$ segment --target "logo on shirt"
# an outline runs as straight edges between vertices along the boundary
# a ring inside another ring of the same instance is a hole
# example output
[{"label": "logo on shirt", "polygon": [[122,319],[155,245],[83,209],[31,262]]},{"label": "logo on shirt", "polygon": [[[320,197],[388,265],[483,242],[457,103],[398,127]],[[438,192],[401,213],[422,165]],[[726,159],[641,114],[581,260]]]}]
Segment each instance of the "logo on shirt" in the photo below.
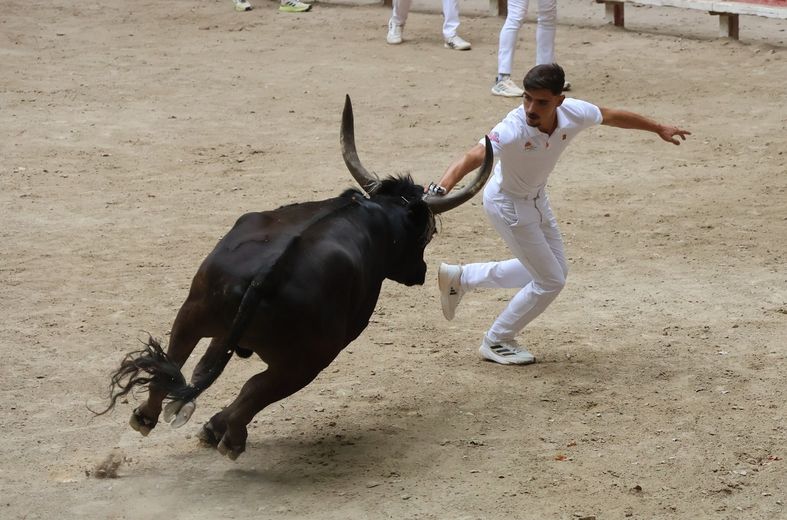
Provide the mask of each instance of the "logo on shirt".
[{"label": "logo on shirt", "polygon": [[562,134],[561,140],[565,141],[567,139],[567,135],[566,134]]},{"label": "logo on shirt", "polygon": [[525,142],[524,146],[524,150],[529,151],[533,150],[535,147],[534,143],[531,141],[529,140]]},{"label": "logo on shirt", "polygon": [[488,136],[491,142],[500,143],[500,139],[499,134],[498,132],[491,132]]}]

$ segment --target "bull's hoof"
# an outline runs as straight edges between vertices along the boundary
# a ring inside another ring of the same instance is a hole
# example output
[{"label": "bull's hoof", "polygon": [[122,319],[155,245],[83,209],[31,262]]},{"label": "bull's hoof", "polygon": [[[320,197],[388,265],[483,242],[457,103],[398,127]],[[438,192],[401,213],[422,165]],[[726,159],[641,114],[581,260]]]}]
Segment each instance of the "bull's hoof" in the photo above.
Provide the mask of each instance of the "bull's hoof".
[{"label": "bull's hoof", "polygon": [[217,444],[217,449],[221,454],[226,456],[233,461],[237,459],[239,455],[245,451],[245,446],[230,446],[228,443],[228,438],[226,434],[222,438],[222,440]]},{"label": "bull's hoof", "polygon": [[198,439],[203,443],[208,446],[216,448],[219,443],[219,439],[216,433],[211,426],[210,421],[204,425],[198,434]]},{"label": "bull's hoof", "polygon": [[190,401],[186,402],[178,400],[169,402],[164,408],[163,415],[164,420],[169,423],[174,428],[178,428],[188,422],[196,408],[196,405],[194,401]]},{"label": "bull's hoof", "polygon": [[130,426],[136,431],[140,432],[144,436],[148,436],[151,431],[156,425],[156,421],[148,418],[139,412],[139,409],[135,409],[132,413],[129,422]]}]

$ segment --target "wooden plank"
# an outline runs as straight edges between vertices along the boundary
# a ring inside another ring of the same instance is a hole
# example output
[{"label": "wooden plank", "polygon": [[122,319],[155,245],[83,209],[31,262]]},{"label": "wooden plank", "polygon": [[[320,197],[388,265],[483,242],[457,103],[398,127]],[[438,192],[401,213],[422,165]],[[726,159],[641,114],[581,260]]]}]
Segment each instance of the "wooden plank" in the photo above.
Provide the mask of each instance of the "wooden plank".
[{"label": "wooden plank", "polygon": [[624,27],[624,4],[628,3],[651,6],[703,10],[710,14],[719,16],[719,34],[723,37],[728,37],[735,40],[739,39],[739,14],[754,15],[773,18],[787,19],[787,0],[594,0],[605,5],[605,20],[619,27]]},{"label": "wooden plank", "polygon": [[507,0],[489,0],[489,14],[494,16],[507,17]]},{"label": "wooden plank", "polygon": [[625,22],[624,3],[615,1],[617,2],[610,2],[606,3],[605,8],[605,18],[608,22],[612,22],[614,26],[621,27],[625,27]]},{"label": "wooden plank", "polygon": [[719,15],[719,20],[720,36],[738,40],[739,38],[739,15],[733,14],[710,12],[712,14]]},{"label": "wooden plank", "polygon": [[624,27],[624,2],[617,0],[594,0],[599,4],[603,3],[605,6],[605,21],[619,27]]},{"label": "wooden plank", "polygon": [[759,2],[753,3],[738,1],[722,1],[713,1],[714,6],[713,10],[717,12],[723,12],[735,14],[751,15],[781,19],[787,19],[787,2],[783,2],[779,5],[769,4],[763,4]]},{"label": "wooden plank", "polygon": [[597,0],[598,3],[629,3],[660,7],[672,7],[722,13],[750,15],[782,19],[787,19],[787,2],[776,3],[776,0],[753,0],[749,1],[737,0],[616,0],[608,2],[604,0]]}]

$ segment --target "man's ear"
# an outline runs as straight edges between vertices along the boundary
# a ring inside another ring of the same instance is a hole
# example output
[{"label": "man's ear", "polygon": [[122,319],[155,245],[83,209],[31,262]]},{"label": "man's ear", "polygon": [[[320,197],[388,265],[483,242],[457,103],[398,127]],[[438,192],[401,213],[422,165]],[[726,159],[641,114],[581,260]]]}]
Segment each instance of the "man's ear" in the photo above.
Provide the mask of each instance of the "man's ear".
[{"label": "man's ear", "polygon": [[557,103],[556,107],[561,106],[563,102],[565,99],[565,95],[560,95],[558,103]]}]

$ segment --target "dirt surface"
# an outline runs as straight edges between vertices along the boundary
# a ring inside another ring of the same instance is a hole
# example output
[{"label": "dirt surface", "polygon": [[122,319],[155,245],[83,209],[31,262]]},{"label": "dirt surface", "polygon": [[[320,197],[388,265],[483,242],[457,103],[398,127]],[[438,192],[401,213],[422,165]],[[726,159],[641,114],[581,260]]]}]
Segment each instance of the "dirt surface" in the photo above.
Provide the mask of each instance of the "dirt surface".
[{"label": "dirt surface", "polygon": [[[6,434],[0,444],[0,518],[121,519],[307,518],[312,519],[663,518],[786,519],[787,436],[785,387],[787,320],[787,71],[784,21],[742,17],[740,43],[717,38],[716,20],[704,13],[628,8],[628,31],[605,25],[602,6],[576,0],[562,2],[557,51],[580,99],[638,111],[693,131],[689,141],[676,148],[647,133],[596,127],[575,140],[551,178],[551,195],[570,257],[569,285],[553,306],[519,337],[540,359],[530,367],[499,367],[476,357],[481,336],[511,294],[484,290],[466,296],[451,323],[440,314],[435,275],[439,261],[469,262],[509,256],[480,209],[480,197],[442,217],[440,231],[427,250],[428,282],[413,289],[386,282],[371,326],[308,388],[260,413],[251,425],[247,451],[235,463],[198,444],[196,432],[263,364],[235,358],[217,383],[202,397],[192,421],[177,431],[164,424],[144,439],[126,424],[137,398],[120,403],[113,413],[94,419],[85,407],[105,404],[109,372],[150,333],[164,339],[200,262],[241,213],[332,196],[353,184],[340,158],[337,130],[345,92],[354,98],[359,153],[366,166],[384,175],[411,172],[420,183],[438,178],[446,166],[518,103],[490,95],[501,19],[464,15],[461,33],[474,47],[465,53],[443,49],[438,13],[412,13],[401,47],[385,45],[386,7],[319,4],[305,15],[279,14],[274,3],[257,0],[254,12],[236,14],[228,1],[4,1],[0,28],[0,237],[1,420]],[[520,33],[515,75],[521,75],[533,60],[533,24]],[[468,14],[486,6],[462,4]]]}]

